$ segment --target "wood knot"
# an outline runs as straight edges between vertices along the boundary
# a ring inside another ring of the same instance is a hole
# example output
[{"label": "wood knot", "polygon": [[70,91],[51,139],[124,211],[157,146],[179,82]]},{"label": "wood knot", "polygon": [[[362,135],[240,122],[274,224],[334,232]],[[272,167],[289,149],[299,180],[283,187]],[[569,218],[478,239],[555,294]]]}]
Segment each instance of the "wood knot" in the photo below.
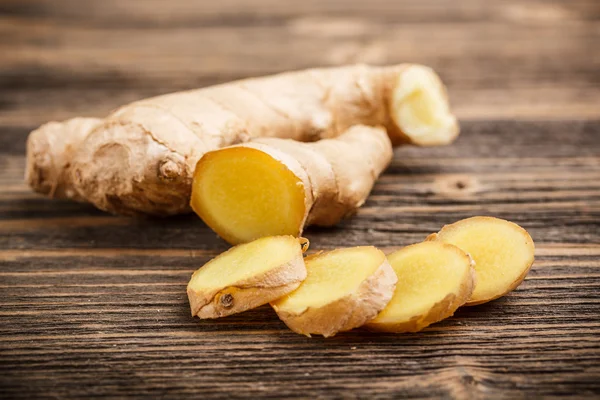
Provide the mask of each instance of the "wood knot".
[{"label": "wood knot", "polygon": [[459,181],[456,181],[455,185],[457,188],[458,189],[464,189],[467,185],[467,183],[461,180],[457,180]]},{"label": "wood knot", "polygon": [[468,196],[478,191],[478,183],[476,179],[470,176],[461,174],[457,174],[455,175],[449,175],[439,176],[434,183],[434,192],[443,196],[458,197]]},{"label": "wood knot", "polygon": [[227,309],[233,307],[234,301],[234,299],[232,295],[228,293],[223,295],[220,298],[220,302],[222,306],[223,307]]}]

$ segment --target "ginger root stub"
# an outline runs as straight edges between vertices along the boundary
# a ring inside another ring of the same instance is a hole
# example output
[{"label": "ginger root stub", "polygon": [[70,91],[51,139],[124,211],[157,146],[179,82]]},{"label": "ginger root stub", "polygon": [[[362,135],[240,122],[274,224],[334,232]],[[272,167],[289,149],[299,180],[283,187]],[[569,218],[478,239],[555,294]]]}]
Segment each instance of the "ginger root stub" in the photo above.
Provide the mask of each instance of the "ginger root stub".
[{"label": "ginger root stub", "polygon": [[[94,120],[88,124],[73,124],[69,121],[47,124],[32,132],[28,138],[26,179],[32,188],[51,197],[67,197],[89,202],[102,210],[125,215],[148,214],[165,216],[189,212],[193,170],[199,159],[207,152],[260,137],[276,137],[308,142],[337,137],[354,125],[384,126],[393,145],[408,143],[425,146],[448,144],[458,135],[458,124],[450,111],[445,89],[437,75],[429,68],[419,65],[404,64],[387,67],[374,67],[359,65],[325,69],[313,69],[239,81],[207,88],[170,94],[138,101],[120,108],[103,120]],[[69,146],[46,146],[49,137],[58,133]]]},{"label": "ginger root stub", "polygon": [[191,203],[193,210],[219,235],[232,244],[247,242],[263,236],[286,234],[296,236],[301,234],[305,225],[332,226],[344,217],[353,214],[365,201],[377,178],[390,162],[393,156],[391,142],[383,129],[364,126],[354,126],[341,136],[312,143],[302,143],[287,139],[265,138],[207,153],[198,163],[194,176]]}]

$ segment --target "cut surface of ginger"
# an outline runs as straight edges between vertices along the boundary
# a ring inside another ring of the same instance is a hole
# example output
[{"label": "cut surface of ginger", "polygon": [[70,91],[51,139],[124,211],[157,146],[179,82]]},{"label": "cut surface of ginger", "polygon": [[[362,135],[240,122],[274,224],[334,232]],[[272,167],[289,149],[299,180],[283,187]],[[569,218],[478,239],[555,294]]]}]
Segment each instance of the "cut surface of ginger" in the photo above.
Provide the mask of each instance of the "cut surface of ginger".
[{"label": "cut surface of ginger", "polygon": [[198,162],[193,180],[191,206],[204,222],[228,242],[233,244],[244,243],[264,236],[287,235],[298,236],[301,232],[306,214],[306,195],[302,180],[283,163],[271,156],[257,149],[241,147],[233,147],[208,153]]},{"label": "cut surface of ginger", "polygon": [[446,93],[443,85],[434,71],[427,67],[419,65],[411,65],[400,77],[392,93],[391,106],[391,116],[400,129],[410,138],[412,142],[420,145],[443,144],[450,143],[458,134],[459,130],[457,120],[450,111]]},{"label": "cut surface of ginger", "polygon": [[534,243],[530,235],[521,227],[511,222],[496,218],[479,216],[465,219],[443,227],[441,231],[430,236],[428,240],[438,240],[455,245],[471,255],[475,262],[475,268],[477,280],[472,296],[466,305],[475,305],[496,299],[515,289],[522,282],[529,270],[534,260]]},{"label": "cut surface of ginger", "polygon": [[281,319],[295,332],[307,335],[320,334],[327,337],[360,326],[372,318],[383,309],[391,297],[397,279],[382,251],[370,246],[339,249],[306,257],[307,278],[295,291],[271,304]]},{"label": "cut surface of ginger", "polygon": [[296,289],[307,275],[302,253],[308,246],[308,241],[290,236],[276,236],[263,238],[234,247],[211,260],[192,275],[187,288],[192,314],[204,318],[216,318],[236,313],[268,303]]},{"label": "cut surface of ginger", "polygon": [[469,299],[473,286],[473,279],[472,260],[466,253],[454,246],[440,242],[423,242],[406,247],[389,255],[388,260],[397,276],[398,280],[393,297],[384,310],[375,318],[367,323],[368,329],[392,332],[416,332],[435,322],[439,321],[450,316]]}]

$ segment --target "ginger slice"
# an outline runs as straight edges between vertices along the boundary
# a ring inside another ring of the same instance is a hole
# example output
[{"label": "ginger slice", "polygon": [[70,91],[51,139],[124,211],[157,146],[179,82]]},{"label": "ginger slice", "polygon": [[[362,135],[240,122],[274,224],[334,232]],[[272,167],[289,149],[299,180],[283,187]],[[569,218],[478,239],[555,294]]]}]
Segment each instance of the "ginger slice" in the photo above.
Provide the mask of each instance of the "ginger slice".
[{"label": "ginger slice", "polygon": [[474,272],[472,268],[472,259],[464,252],[455,246],[439,242],[424,242],[405,247],[389,255],[388,259],[398,278],[398,282],[393,297],[384,310],[375,318],[367,323],[366,327],[371,330],[391,332],[417,332],[433,323],[440,321],[450,316],[469,299],[473,289]]},{"label": "ginger slice", "polygon": [[334,336],[338,332],[345,331],[360,326],[377,315],[386,305],[392,296],[397,279],[383,252],[371,246],[340,249],[316,254],[305,259],[308,274],[306,279],[297,290],[271,304],[281,320],[293,331],[310,337],[311,334],[320,334],[326,337]]},{"label": "ginger slice", "polygon": [[356,211],[365,201],[378,177],[387,166],[393,156],[391,143],[384,129],[364,126],[354,126],[337,138],[325,139],[312,143],[302,143],[288,139],[270,138],[257,139],[252,142],[213,151],[206,154],[197,164],[192,185],[191,207],[222,238],[233,244],[248,242],[259,237],[285,234],[299,236],[307,224],[330,226]]},{"label": "ginger slice", "polygon": [[299,239],[291,236],[275,236],[262,238],[249,243],[234,247],[211,260],[193,274],[187,286],[187,290],[192,316],[196,315],[201,318],[216,318],[230,315],[263,305],[295,290],[306,277],[306,270],[302,254],[308,247],[308,241],[303,238]]},{"label": "ginger slice", "polygon": [[441,241],[455,245],[471,255],[475,262],[477,281],[472,295],[466,305],[478,305],[498,298],[515,289],[524,279],[534,261],[534,243],[528,232],[516,224],[505,220],[491,217],[475,216],[445,226],[436,234],[429,235],[428,240],[434,240]]}]

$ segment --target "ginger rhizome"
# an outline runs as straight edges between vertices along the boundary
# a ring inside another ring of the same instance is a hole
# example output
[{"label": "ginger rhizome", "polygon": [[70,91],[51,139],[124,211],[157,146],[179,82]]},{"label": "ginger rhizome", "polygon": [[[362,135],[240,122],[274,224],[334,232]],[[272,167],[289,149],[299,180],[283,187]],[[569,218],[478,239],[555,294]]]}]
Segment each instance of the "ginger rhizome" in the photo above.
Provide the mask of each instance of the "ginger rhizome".
[{"label": "ginger rhizome", "polygon": [[263,137],[275,137],[307,142],[336,137],[355,125],[384,126],[393,144],[441,145],[451,142],[458,133],[458,124],[449,109],[445,89],[435,72],[424,66],[404,64],[390,67],[372,67],[361,65],[324,69],[315,69],[239,81],[207,88],[176,93],[138,101],[120,108],[103,120],[92,119],[85,123],[69,121],[44,125],[30,134],[27,147],[28,156],[26,178],[32,188],[51,197],[65,197],[90,202],[100,209],[119,214],[133,215],[138,214],[171,215],[189,212],[193,173],[198,160],[209,151]]},{"label": "ginger rhizome", "polygon": [[440,242],[423,242],[405,247],[389,255],[388,259],[398,278],[398,282],[393,296],[391,300],[383,311],[365,325],[372,330],[391,332],[417,332],[433,323],[440,321],[450,316],[469,299],[473,290],[474,280],[473,261],[469,255],[455,246]]},{"label": "ginger rhizome", "polygon": [[465,219],[443,227],[437,234],[430,235],[427,240],[440,241],[452,244],[467,252],[474,259],[477,281],[471,297],[465,305],[478,305],[498,298],[517,288],[526,276],[534,260],[534,243],[528,232],[516,224],[509,221],[491,217],[479,216]]},{"label": "ginger rhizome", "polygon": [[282,321],[295,332],[306,335],[317,334],[329,337],[339,332],[346,331],[362,325],[376,316],[386,305],[392,297],[397,279],[383,252],[371,246],[339,249],[306,257],[307,278],[296,290],[271,304]]},{"label": "ginger rhizome", "polygon": [[211,260],[193,274],[187,287],[187,292],[192,315],[202,318],[218,318],[241,312],[273,301],[295,290],[305,278],[307,273],[302,253],[308,248],[308,241],[302,238],[298,239],[291,236],[277,236],[264,238],[234,247]]},{"label": "ginger rhizome", "polygon": [[245,242],[264,236],[285,234],[299,236],[306,224],[330,226],[356,211],[365,201],[380,173],[387,167],[393,156],[390,140],[383,129],[364,126],[354,126],[338,137],[311,143],[303,143],[287,139],[265,138],[207,153],[198,163],[194,175],[191,205],[195,212],[221,237],[233,244]]}]

